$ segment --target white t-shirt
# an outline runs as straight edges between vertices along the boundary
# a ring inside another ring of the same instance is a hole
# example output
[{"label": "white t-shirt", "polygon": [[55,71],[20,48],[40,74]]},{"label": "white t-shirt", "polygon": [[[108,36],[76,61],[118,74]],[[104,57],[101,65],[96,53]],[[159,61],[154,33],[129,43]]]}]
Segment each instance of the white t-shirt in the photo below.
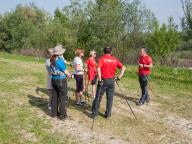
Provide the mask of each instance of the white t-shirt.
[{"label": "white t-shirt", "polygon": [[75,70],[74,74],[81,75],[85,74],[84,73],[84,71],[80,70],[82,71],[78,71],[77,69],[77,65],[80,65],[83,69],[83,63],[81,58],[79,57],[75,57],[73,62],[74,66],[74,70]]}]

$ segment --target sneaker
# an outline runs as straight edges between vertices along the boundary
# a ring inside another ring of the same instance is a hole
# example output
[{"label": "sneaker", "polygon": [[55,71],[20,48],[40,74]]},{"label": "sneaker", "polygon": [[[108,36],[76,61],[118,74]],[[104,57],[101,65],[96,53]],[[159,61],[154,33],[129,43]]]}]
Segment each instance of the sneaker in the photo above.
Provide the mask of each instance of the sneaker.
[{"label": "sneaker", "polygon": [[86,102],[85,101],[81,101],[80,103],[85,104]]},{"label": "sneaker", "polygon": [[84,106],[86,103],[87,102],[82,101],[81,100],[80,105]]},{"label": "sneaker", "polygon": [[81,106],[81,103],[80,102],[76,102],[75,105],[77,106]]}]

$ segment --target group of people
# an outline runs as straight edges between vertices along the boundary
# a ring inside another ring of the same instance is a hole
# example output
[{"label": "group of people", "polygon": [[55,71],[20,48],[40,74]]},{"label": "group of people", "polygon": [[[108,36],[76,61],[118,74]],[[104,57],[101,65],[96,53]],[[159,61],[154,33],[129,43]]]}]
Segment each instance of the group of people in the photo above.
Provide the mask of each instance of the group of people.
[{"label": "group of people", "polygon": [[[91,111],[91,117],[93,118],[97,117],[99,110],[101,99],[105,92],[107,100],[106,105],[106,110],[104,115],[105,119],[111,117],[113,100],[115,88],[115,82],[120,80],[123,76],[126,69],[124,65],[116,58],[112,54],[112,47],[105,47],[103,50],[104,55],[99,58],[98,63],[96,61],[96,57],[97,53],[95,51],[91,51],[88,59],[83,63],[84,51],[82,48],[77,48],[75,52],[75,57],[72,63],[68,63],[63,56],[65,48],[60,44],[53,48],[48,48],[48,56],[46,62],[46,69],[48,73],[48,78],[47,87],[49,94],[49,99],[48,108],[51,112],[52,117],[57,117],[62,120],[68,118],[66,107],[67,95],[68,91],[67,80],[68,79],[72,78],[73,74],[76,81],[76,85],[75,104],[77,106],[84,106],[86,103],[83,97],[83,93],[88,91],[88,86],[92,84],[92,97],[94,98]],[[153,65],[151,57],[147,53],[147,48],[141,48],[138,62],[139,68],[139,73],[138,71],[140,85],[142,91],[142,95],[138,104],[140,106],[150,101],[149,97],[147,85],[150,73],[150,69],[151,69]],[[74,73],[72,74],[68,71],[66,65],[71,65],[74,69]],[[116,75],[116,69],[121,69],[117,77]]]}]

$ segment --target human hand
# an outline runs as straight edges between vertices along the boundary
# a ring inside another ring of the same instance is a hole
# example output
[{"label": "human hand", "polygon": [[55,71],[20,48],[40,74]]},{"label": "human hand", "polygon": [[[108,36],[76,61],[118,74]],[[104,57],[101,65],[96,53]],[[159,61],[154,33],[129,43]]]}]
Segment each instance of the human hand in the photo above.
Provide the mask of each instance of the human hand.
[{"label": "human hand", "polygon": [[103,80],[99,80],[98,83],[101,87],[103,84]]},{"label": "human hand", "polygon": [[120,81],[120,78],[119,77],[115,77],[114,81],[115,80],[116,81]]},{"label": "human hand", "polygon": [[140,64],[139,62],[139,67],[142,68],[144,68],[144,64]]}]

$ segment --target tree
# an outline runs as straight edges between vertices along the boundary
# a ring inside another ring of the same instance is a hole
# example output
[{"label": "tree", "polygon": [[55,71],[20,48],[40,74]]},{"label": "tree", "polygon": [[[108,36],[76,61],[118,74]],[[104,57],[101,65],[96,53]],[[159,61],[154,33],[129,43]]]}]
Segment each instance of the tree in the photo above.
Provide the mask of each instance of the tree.
[{"label": "tree", "polygon": [[192,0],[181,0],[182,4],[182,6],[184,13],[184,18],[183,16],[181,24],[182,26],[182,33],[183,41],[184,41],[182,45],[182,49],[187,50],[192,50]]},{"label": "tree", "polygon": [[174,23],[174,21],[172,17],[170,18],[169,19],[169,23],[168,25],[164,24],[160,27],[157,21],[155,24],[155,27],[153,32],[151,33],[146,42],[151,54],[156,61],[160,60],[161,63],[163,63],[166,57],[171,52],[175,51],[178,46],[179,46],[180,40],[180,35],[177,30],[177,26]]},{"label": "tree", "polygon": [[38,8],[33,4],[32,4],[24,6],[20,5],[16,7],[15,11],[10,12],[5,14],[1,20],[0,24],[1,30],[0,28],[0,33],[3,37],[0,38],[1,44],[1,49],[3,49],[9,52],[10,52],[15,49],[22,48],[41,48],[42,44],[38,45],[39,41],[35,41],[38,40],[33,37],[34,36],[38,36],[37,33],[42,34],[43,30],[47,24],[48,18],[47,13],[46,13]]}]

